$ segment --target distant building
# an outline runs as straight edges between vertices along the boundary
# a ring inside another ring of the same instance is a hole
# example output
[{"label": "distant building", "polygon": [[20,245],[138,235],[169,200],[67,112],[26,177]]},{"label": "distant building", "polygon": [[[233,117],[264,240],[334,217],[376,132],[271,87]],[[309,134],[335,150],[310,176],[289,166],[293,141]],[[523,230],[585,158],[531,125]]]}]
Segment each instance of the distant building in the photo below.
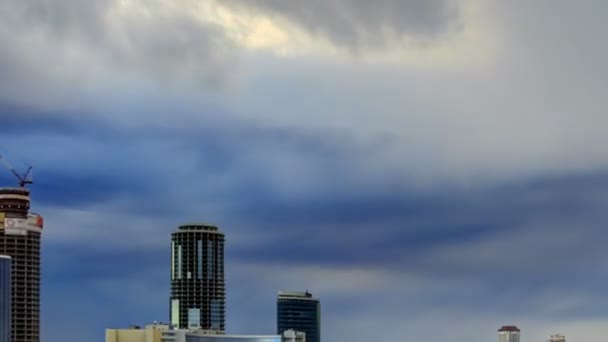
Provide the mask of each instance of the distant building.
[{"label": "distant building", "polygon": [[106,342],[162,342],[162,332],[171,328],[168,324],[160,323],[155,323],[142,328],[137,326],[133,326],[127,329],[106,329]]},{"label": "distant building", "polygon": [[132,326],[127,329],[106,329],[106,342],[306,342],[304,333],[290,330],[281,335],[225,335],[222,331],[199,330],[174,329],[172,325],[165,323],[156,323],[144,327]]},{"label": "distant building", "polygon": [[552,335],[548,341],[549,342],[566,342],[566,338],[564,336],[557,334],[556,335]]},{"label": "distant building", "polygon": [[520,329],[515,326],[503,326],[498,330],[499,342],[520,342]]},{"label": "distant building", "polygon": [[0,342],[11,342],[11,256],[0,255]]},{"label": "distant building", "polygon": [[188,333],[186,336],[186,342],[282,342],[280,335],[208,335],[204,334]]},{"label": "distant building", "polygon": [[[176,340],[176,342],[305,342],[305,334],[301,332],[288,331],[281,335],[224,335],[212,334],[202,331],[190,332],[185,334],[185,341]],[[162,341],[166,342],[170,341]]]},{"label": "distant building", "polygon": [[39,215],[30,212],[30,191],[22,186],[13,188],[0,188],[0,254],[11,256],[12,264],[11,320],[12,320],[11,342],[40,342],[40,248],[43,225],[43,218]]},{"label": "distant building", "polygon": [[277,333],[280,334],[288,330],[292,330],[304,332],[306,337],[306,342],[320,342],[320,333],[321,329],[320,316],[320,303],[318,299],[313,298],[311,294],[307,292],[298,292],[280,291],[277,300]]},{"label": "distant building", "polygon": [[178,329],[196,330],[201,329],[219,331],[225,331],[225,293],[224,270],[224,235],[216,226],[204,224],[188,224],[180,226],[172,235],[171,246],[171,282],[170,315],[171,324]]}]

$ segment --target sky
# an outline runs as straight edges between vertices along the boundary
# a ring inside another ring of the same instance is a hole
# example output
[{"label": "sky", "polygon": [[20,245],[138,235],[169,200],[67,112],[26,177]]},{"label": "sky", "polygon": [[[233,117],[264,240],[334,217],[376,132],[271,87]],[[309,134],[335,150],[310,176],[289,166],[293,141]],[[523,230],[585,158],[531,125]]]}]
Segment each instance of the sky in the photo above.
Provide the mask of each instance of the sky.
[{"label": "sky", "polygon": [[[274,334],[277,290],[308,290],[322,301],[322,341],[450,340],[493,341],[500,325],[515,324],[522,328],[522,342],[541,341],[558,332],[571,341],[599,340],[608,334],[607,251],[608,162],[605,106],[608,75],[608,46],[604,42],[606,1],[526,0],[320,0],[298,1],[264,0],[0,0],[0,152],[19,170],[33,164],[32,208],[45,216],[42,253],[42,341],[104,341],[104,329],[169,320],[170,235],[180,223],[195,221],[215,223],[226,235],[227,329],[229,333]],[[0,184],[13,185],[15,180],[9,172],[0,172]]]}]

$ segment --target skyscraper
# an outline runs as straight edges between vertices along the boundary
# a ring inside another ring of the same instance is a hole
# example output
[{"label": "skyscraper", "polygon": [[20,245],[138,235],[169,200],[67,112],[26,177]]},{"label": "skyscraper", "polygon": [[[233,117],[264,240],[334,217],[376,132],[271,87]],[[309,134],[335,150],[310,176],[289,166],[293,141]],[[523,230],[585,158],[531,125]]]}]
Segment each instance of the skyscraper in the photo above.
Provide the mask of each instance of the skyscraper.
[{"label": "skyscraper", "polygon": [[10,342],[11,332],[11,260],[10,256],[0,255],[0,342]]},{"label": "skyscraper", "polygon": [[188,224],[180,226],[172,235],[171,248],[171,283],[170,312],[171,324],[180,329],[196,329],[213,330],[221,332],[225,331],[225,293],[224,270],[224,235],[216,226],[204,224]]},{"label": "skyscraper", "polygon": [[520,329],[519,329],[515,326],[502,326],[498,331],[499,338],[499,342],[519,342],[520,340]]},{"label": "skyscraper", "polygon": [[304,332],[306,337],[306,342],[320,342],[320,303],[318,299],[313,298],[310,293],[280,291],[277,300],[277,333],[280,334],[287,330],[292,330]]},{"label": "skyscraper", "polygon": [[0,189],[0,254],[9,255],[12,259],[11,319],[12,323],[11,342],[38,342],[40,328],[40,245],[43,222],[41,215],[29,213],[30,201],[29,190],[23,187]]}]

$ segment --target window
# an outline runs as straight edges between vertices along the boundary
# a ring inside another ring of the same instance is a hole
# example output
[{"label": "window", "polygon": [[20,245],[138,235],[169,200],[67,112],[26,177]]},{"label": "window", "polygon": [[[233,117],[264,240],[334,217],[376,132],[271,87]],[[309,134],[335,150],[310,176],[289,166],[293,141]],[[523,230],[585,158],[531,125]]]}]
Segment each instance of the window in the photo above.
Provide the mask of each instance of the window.
[{"label": "window", "polygon": [[203,241],[198,239],[197,244],[197,277],[198,279],[202,279],[203,271]]},{"label": "window", "polygon": [[213,268],[214,263],[213,252],[213,242],[211,241],[207,241],[207,263],[208,263],[207,267],[207,271],[208,279],[213,279],[214,267]]},{"label": "window", "polygon": [[180,303],[178,299],[173,299],[171,302],[171,324],[175,326],[179,327],[179,315]]},{"label": "window", "polygon": [[182,246],[178,244],[177,266],[177,277],[178,279],[182,279]]},{"label": "window", "polygon": [[211,300],[210,307],[210,319],[211,329],[214,330],[219,330],[221,329],[221,325],[222,311],[221,302],[218,300]]},{"label": "window", "polygon": [[188,328],[191,329],[196,329],[200,328],[200,309],[196,308],[190,308],[188,311]]}]

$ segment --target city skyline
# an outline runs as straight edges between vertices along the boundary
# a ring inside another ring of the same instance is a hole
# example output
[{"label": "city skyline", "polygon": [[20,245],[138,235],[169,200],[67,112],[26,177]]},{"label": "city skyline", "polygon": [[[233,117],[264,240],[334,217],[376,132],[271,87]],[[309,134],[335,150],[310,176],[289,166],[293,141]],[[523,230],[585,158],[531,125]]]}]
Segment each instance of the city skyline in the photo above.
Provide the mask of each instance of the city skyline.
[{"label": "city skyline", "polygon": [[[282,289],[308,290],[323,302],[322,342],[388,340],[407,332],[408,338],[419,341],[449,339],[477,342],[497,341],[496,328],[511,323],[522,329],[522,342],[543,341],[557,331],[573,342],[597,339],[608,334],[608,269],[605,265],[608,215],[608,162],[604,90],[608,74],[607,49],[602,39],[608,5],[601,2],[498,0],[390,0],[366,1],[178,0],[57,0],[0,2],[0,151],[20,172],[32,165],[36,182],[30,186],[32,210],[45,216],[42,250],[41,321],[42,342],[102,340],[104,329],[168,319],[170,284],[170,234],[186,221],[214,222],[226,235],[225,263],[227,330],[234,334],[265,334],[275,332],[276,292]],[[12,173],[1,169],[0,186],[16,186]]]}]

